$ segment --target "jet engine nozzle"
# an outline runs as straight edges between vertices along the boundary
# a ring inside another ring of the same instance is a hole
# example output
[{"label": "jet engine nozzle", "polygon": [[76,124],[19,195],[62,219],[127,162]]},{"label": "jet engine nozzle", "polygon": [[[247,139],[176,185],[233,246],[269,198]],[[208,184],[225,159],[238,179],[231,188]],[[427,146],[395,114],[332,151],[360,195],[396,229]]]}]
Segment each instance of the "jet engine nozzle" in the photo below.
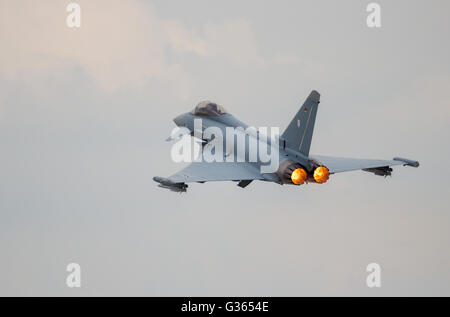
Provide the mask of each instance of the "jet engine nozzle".
[{"label": "jet engine nozzle", "polygon": [[328,168],[324,166],[318,166],[314,171],[313,176],[314,180],[318,183],[325,183],[329,178],[330,173],[329,172]]},{"label": "jet engine nozzle", "polygon": [[307,172],[302,168],[297,168],[292,172],[291,177],[292,182],[296,185],[300,185],[304,183],[307,179]]},{"label": "jet engine nozzle", "polygon": [[278,175],[282,184],[291,184],[300,185],[306,182],[308,178],[307,172],[305,168],[297,162],[288,159],[281,162],[277,172]]}]

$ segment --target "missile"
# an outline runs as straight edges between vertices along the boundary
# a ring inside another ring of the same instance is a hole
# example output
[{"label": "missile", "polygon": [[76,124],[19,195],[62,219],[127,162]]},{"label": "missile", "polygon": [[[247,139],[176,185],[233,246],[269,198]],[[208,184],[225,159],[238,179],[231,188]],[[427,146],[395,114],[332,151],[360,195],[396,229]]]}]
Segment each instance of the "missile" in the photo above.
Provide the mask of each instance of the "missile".
[{"label": "missile", "polygon": [[167,178],[157,176],[153,177],[153,179],[154,181],[166,186],[174,186],[176,183],[172,181]]},{"label": "missile", "polygon": [[158,187],[169,189],[172,191],[179,192],[186,192],[186,190],[188,187],[188,185],[184,183],[178,183],[174,182],[167,178],[156,176],[152,178],[154,181],[159,183]]}]

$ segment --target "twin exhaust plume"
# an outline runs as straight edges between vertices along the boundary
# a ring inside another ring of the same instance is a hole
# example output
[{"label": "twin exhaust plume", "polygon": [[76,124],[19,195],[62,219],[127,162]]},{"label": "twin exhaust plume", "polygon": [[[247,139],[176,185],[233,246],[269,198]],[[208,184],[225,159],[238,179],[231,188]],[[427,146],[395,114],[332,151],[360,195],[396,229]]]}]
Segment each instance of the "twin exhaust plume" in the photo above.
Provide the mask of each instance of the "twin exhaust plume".
[{"label": "twin exhaust plume", "polygon": [[[330,173],[329,172],[328,168],[324,166],[319,166],[314,170],[313,175],[314,181],[317,183],[325,183],[329,178]],[[304,168],[297,168],[292,172],[291,177],[291,181],[296,185],[300,185],[306,182],[308,178],[308,175]]]}]

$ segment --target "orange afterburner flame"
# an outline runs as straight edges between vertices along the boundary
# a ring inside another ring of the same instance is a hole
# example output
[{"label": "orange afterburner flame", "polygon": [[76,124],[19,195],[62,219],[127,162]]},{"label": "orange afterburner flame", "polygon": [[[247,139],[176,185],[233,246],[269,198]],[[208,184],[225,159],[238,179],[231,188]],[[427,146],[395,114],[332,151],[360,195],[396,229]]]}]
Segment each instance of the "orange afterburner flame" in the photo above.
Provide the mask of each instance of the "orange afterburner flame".
[{"label": "orange afterburner flame", "polygon": [[314,180],[318,183],[325,183],[329,178],[330,173],[329,172],[328,168],[324,166],[320,166],[315,169],[313,174]]},{"label": "orange afterburner flame", "polygon": [[303,184],[306,180],[307,179],[307,175],[306,171],[302,168],[298,168],[294,170],[291,175],[291,179],[294,184],[299,185]]}]

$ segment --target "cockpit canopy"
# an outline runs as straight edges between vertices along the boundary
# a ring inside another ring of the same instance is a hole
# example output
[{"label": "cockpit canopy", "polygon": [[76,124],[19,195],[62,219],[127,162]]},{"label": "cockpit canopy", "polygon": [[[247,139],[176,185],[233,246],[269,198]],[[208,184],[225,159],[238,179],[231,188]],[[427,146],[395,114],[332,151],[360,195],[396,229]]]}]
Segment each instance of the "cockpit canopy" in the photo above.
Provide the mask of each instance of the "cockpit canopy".
[{"label": "cockpit canopy", "polygon": [[228,113],[227,112],[224,107],[220,105],[210,101],[203,101],[199,103],[198,103],[196,107],[191,111],[192,114],[197,115],[210,116],[215,117],[220,116],[226,113]]}]

